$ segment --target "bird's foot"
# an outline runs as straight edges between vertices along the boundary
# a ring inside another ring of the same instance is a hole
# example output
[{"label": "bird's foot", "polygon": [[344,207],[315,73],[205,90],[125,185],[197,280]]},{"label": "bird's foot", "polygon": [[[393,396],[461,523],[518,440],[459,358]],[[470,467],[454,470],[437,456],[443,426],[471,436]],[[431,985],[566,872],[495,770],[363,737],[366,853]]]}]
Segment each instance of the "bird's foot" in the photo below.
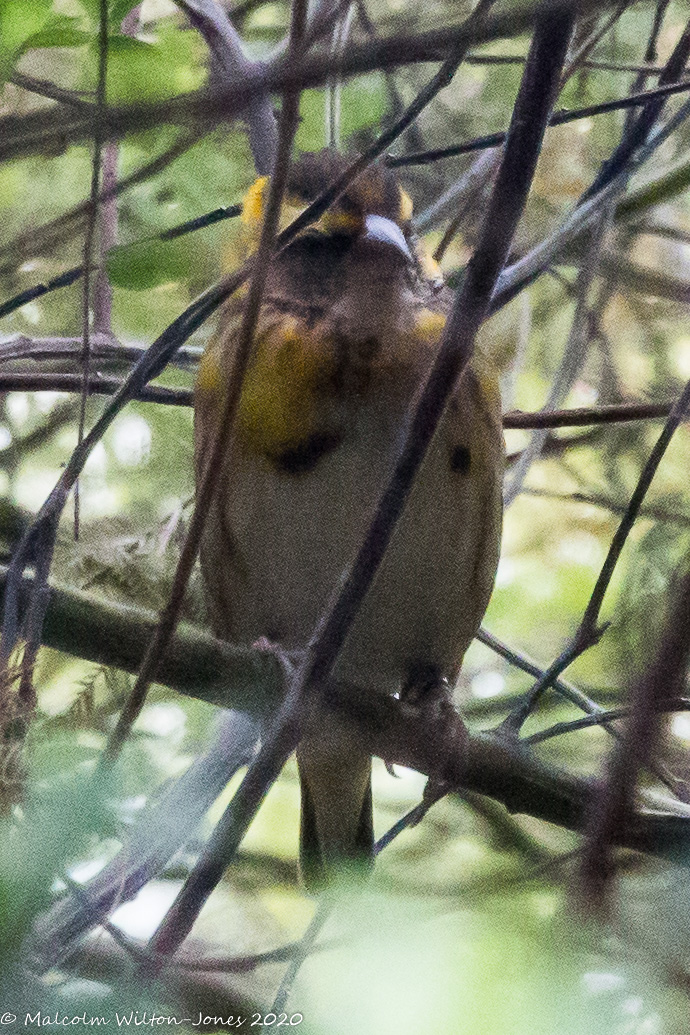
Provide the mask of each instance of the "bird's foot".
[{"label": "bird's foot", "polygon": [[[450,683],[441,674],[437,666],[424,663],[415,663],[409,667],[407,679],[400,692],[400,699],[403,703],[418,709],[425,737],[439,746],[439,756],[455,759],[463,756],[467,740],[466,730],[455,708]],[[430,776],[425,787],[423,802],[426,810],[455,786],[440,776]],[[446,767],[441,765],[441,772]]]},{"label": "bird's foot", "polygon": [[302,649],[286,649],[279,643],[271,640],[264,636],[262,636],[252,643],[252,648],[271,655],[276,658],[282,670],[286,680],[292,679],[302,660],[304,652]]}]

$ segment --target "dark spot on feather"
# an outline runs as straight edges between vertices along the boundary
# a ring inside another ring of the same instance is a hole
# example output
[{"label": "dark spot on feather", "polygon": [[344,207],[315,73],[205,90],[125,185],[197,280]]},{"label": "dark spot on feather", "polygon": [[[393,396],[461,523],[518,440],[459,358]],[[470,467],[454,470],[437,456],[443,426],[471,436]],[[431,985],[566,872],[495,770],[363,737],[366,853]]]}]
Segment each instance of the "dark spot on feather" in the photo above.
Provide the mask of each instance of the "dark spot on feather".
[{"label": "dark spot on feather", "polygon": [[458,445],[452,450],[450,462],[450,467],[452,472],[462,475],[466,475],[470,473],[471,467],[471,452],[466,446]]},{"label": "dark spot on feather", "polygon": [[316,432],[296,445],[281,452],[275,459],[277,468],[287,474],[298,475],[312,471],[323,457],[334,450],[341,443],[343,436],[341,432],[334,432]]}]

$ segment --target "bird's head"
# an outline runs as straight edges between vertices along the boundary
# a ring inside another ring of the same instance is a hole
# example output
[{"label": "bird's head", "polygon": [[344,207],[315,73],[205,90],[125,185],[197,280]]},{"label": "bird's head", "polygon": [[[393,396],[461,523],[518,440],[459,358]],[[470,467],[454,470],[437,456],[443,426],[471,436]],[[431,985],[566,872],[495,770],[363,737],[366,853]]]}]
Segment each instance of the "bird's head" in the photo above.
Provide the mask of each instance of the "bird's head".
[{"label": "bird's head", "polygon": [[[381,263],[384,269],[409,272],[430,280],[438,276],[438,270],[429,266],[426,255],[413,238],[411,223],[413,206],[410,197],[402,188],[393,172],[377,162],[369,166],[349,186],[340,198],[317,220],[300,233],[288,248],[287,253],[309,253],[316,262],[327,267],[349,255],[375,263]],[[348,168],[349,160],[330,149],[301,155],[291,168],[281,215],[281,230],[294,219]],[[253,183],[244,200],[242,219],[251,245],[258,240],[268,188],[268,177],[262,177]]]}]

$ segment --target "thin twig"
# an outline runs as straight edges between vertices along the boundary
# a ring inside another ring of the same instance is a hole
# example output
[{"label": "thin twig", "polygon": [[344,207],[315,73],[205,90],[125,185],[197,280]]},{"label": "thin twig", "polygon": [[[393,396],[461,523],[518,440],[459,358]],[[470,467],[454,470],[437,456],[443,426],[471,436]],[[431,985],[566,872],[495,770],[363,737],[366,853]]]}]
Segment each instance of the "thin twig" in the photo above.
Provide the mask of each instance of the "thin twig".
[{"label": "thin twig", "polygon": [[[579,719],[561,722],[523,738],[521,742],[533,745],[551,739],[594,726],[598,726],[630,716],[631,712],[631,706],[623,706],[618,708],[606,710],[599,713],[584,716]],[[663,699],[657,703],[656,711],[660,713],[690,711],[690,699],[686,697]]]},{"label": "thin twig", "polygon": [[[81,229],[91,209],[91,202],[87,199],[60,216],[36,228],[22,233],[0,247],[0,257],[10,257],[10,262],[6,262],[0,269],[0,276],[11,274],[24,257],[34,251],[46,252],[63,244]],[[146,163],[118,182],[111,192],[100,192],[96,203],[101,204],[120,194],[137,184],[160,172],[187,151],[205,135],[206,130],[195,130],[182,133],[176,142],[155,158]]]},{"label": "thin twig", "polygon": [[543,693],[562,672],[584,651],[598,642],[605,629],[599,626],[599,617],[604,598],[624,546],[641,509],[644,499],[674,433],[685,419],[690,407],[690,381],[688,381],[667,419],[642,471],[625,513],[617,529],[578,628],[567,646],[535,684],[525,702],[518,706],[501,725],[501,731],[513,735],[517,734]]},{"label": "thin twig", "polygon": [[[607,61],[596,59],[584,59],[580,67],[606,71],[642,73],[651,76],[659,75],[664,69],[664,65],[626,63]],[[525,60],[524,56],[501,54],[489,54],[483,55],[478,53],[467,55],[466,63],[477,65],[519,65],[524,64]]]},{"label": "thin twig", "polygon": [[673,403],[623,403],[588,407],[576,407],[557,410],[530,412],[516,410],[505,413],[503,417],[503,427],[509,429],[563,428],[602,425],[613,423],[623,423],[667,417],[672,408]]},{"label": "thin twig", "polygon": [[[84,378],[80,375],[67,373],[45,374],[11,372],[6,374],[0,373],[0,392],[9,391],[36,392],[58,392],[81,393]],[[143,386],[133,398],[139,401],[168,405],[190,407],[193,403],[193,393],[191,389],[176,389],[159,386]],[[102,376],[95,372],[90,378],[89,391],[91,395],[101,395],[112,396],[121,391],[125,384],[122,379]]]},{"label": "thin twig", "polygon": [[[150,240],[168,241],[209,226],[223,220],[238,217],[243,209],[239,203],[214,209],[210,212],[167,229],[152,237],[149,236],[135,240],[125,247],[132,247]],[[82,277],[84,270],[83,265],[66,271],[44,284],[35,285],[21,292],[0,305],[0,318],[8,315],[33,300],[53,291],[72,284]],[[103,207],[111,205],[119,192],[116,179],[112,181],[104,176]],[[94,317],[94,331],[102,330],[98,324],[106,324],[106,319],[97,321]],[[101,269],[108,249],[102,248]]]},{"label": "thin twig", "polygon": [[[552,381],[544,408],[546,414],[564,400],[575,381],[585,360],[591,338],[590,307],[590,294],[598,269],[601,252],[611,221],[611,207],[602,211],[598,224],[593,228],[579,269],[576,287],[576,305],[569,332],[559,366]],[[547,437],[547,429],[541,428],[533,432],[504,490],[504,504],[507,508],[517,498],[532,465],[538,458]]]},{"label": "thin twig", "polygon": [[[210,79],[213,86],[221,89],[244,79],[259,80],[260,68],[258,64],[248,59],[243,50],[240,38],[228,14],[216,0],[174,0],[186,12],[192,23],[204,37],[211,55],[211,68]],[[242,113],[248,125],[250,145],[257,175],[269,174],[273,166],[277,142],[275,118],[268,91],[259,89],[249,101]]]},{"label": "thin twig", "polygon": [[[669,416],[673,403],[624,403],[590,407],[576,407],[544,412],[509,411],[502,416],[503,426],[506,430],[521,429],[526,430],[597,426],[657,419]],[[0,373],[0,391],[53,392],[79,392],[81,387],[80,375],[65,372],[37,373],[12,370],[7,373]],[[177,406],[193,406],[193,393],[191,389],[149,386],[140,389],[134,398],[141,401]],[[97,372],[91,375],[90,393],[111,396],[122,389],[125,382],[119,378],[104,376]],[[118,346],[113,346],[113,359],[120,360]],[[196,361],[196,355],[181,363],[185,367]],[[52,358],[56,353],[50,348],[48,352]]]},{"label": "thin twig", "polygon": [[[54,362],[57,368],[54,372],[61,373],[65,363],[72,363],[80,357],[81,339],[72,337],[52,337],[30,338],[22,334],[0,342],[0,364],[10,364],[27,359],[43,365]],[[149,347],[143,344],[126,344],[110,337],[106,337],[93,333],[91,337],[93,357],[103,366],[109,369],[122,369],[137,363],[145,357]],[[195,368],[204,350],[199,346],[181,346],[169,360],[169,364],[184,369]]]},{"label": "thin twig", "polygon": [[[651,101],[690,91],[690,82],[673,83],[648,91],[644,91],[621,98],[570,110],[561,110],[554,113],[549,122],[550,128],[620,110],[643,106]],[[493,133],[476,137],[460,144],[397,156],[386,156],[386,164],[391,168],[427,165],[443,159],[482,150],[500,147],[506,140],[506,131],[498,131]]]},{"label": "thin twig", "polygon": [[[98,127],[94,136],[91,174],[90,198],[83,252],[82,331],[82,373],[83,383],[80,402],[78,425],[78,445],[82,443],[84,437],[91,365],[90,323],[92,255],[97,227],[103,144]],[[96,102],[99,127],[105,109],[108,54],[108,0],[99,0],[98,66],[97,71]],[[74,537],[78,540],[79,532],[80,500],[78,480],[74,487]],[[94,328],[102,333],[103,327]]]},{"label": "thin twig", "polygon": [[[584,193],[581,202],[585,202],[618,176],[628,165],[631,158],[640,146],[645,143],[653,126],[662,113],[665,102],[665,96],[659,96],[647,102],[635,121],[626,128],[620,143],[611,156],[603,165],[591,185]],[[683,74],[690,57],[690,21],[684,30],[659,78],[659,87],[676,83]]]},{"label": "thin twig", "polygon": [[[13,71],[9,81],[22,89],[86,112],[94,112],[94,101],[86,98],[92,97],[92,93],[88,91],[78,91],[63,89],[53,82],[17,71]],[[53,117],[56,117],[56,109],[52,108]]]},{"label": "thin twig", "polygon": [[[561,492],[530,487],[523,489],[523,494],[526,495],[569,503],[575,503],[604,509],[613,514],[621,516],[626,512],[626,504],[604,496],[581,492]],[[674,524],[684,527],[690,527],[690,514],[684,514],[653,506],[643,506],[640,511],[640,517],[663,523]]]},{"label": "thin twig", "polygon": [[[155,677],[161,656],[175,628],[192,565],[198,553],[202,533],[212,496],[216,488],[223,458],[226,454],[241,393],[244,375],[249,361],[271,259],[274,252],[282,202],[287,184],[292,144],[298,123],[300,92],[285,93],[278,128],[278,143],[255,263],[237,342],[232,374],[220,421],[198,486],[195,507],[176,570],[168,604],[164,610],[145,656],[135,684],[108,745],[107,758],[113,759],[141,708],[150,680]],[[155,954],[173,952],[187,934],[196,915],[192,908],[191,914],[184,912],[185,893],[208,883],[208,869],[222,871],[224,861],[222,852],[213,856],[215,834],[178,899],[171,908],[151,941],[150,947]],[[294,59],[298,59],[303,45],[307,8],[306,0],[293,0],[291,16],[289,54]]]},{"label": "thin twig", "polygon": [[[195,506],[176,568],[168,602],[161,615],[134,686],[120,715],[103,757],[105,763],[111,763],[117,756],[144,702],[149,686],[155,678],[161,656],[175,630],[190,575],[197,556],[210,503],[216,488],[223,458],[227,452],[245,374],[249,361],[270,263],[274,251],[282,201],[287,183],[292,142],[299,118],[299,92],[285,95],[279,126],[278,143],[261,234],[233,361],[233,369],[228,381],[229,386],[217,432],[213,440],[206,465],[197,487]],[[294,57],[298,55],[306,22],[306,0],[294,0],[291,33]]]}]

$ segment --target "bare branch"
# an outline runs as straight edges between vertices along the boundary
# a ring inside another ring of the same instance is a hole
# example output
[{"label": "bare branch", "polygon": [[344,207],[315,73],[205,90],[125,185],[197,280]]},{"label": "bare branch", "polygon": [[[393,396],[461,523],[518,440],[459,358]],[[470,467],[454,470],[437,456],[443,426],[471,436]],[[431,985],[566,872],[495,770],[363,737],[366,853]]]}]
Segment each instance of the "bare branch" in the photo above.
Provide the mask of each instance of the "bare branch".
[{"label": "bare branch", "polygon": [[[168,604],[164,610],[145,656],[134,687],[108,746],[108,757],[113,758],[140,709],[150,682],[154,678],[167,644],[174,632],[186,587],[200,544],[207,513],[229,443],[250,356],[271,260],[275,250],[282,203],[287,184],[292,146],[299,119],[300,91],[286,91],[279,120],[277,152],[270,182],[257,253],[233,361],[233,369],[218,428],[213,438],[209,457],[198,484],[194,511],[176,570]],[[201,906],[221,875],[226,863],[225,843],[217,828],[208,846],[151,941],[151,947],[155,953],[173,953],[188,933]],[[288,56],[294,61],[301,56],[306,28],[307,0],[292,0]],[[276,759],[276,776],[294,745],[288,735],[284,754]],[[241,797],[239,790],[232,805]]]},{"label": "bare branch", "polygon": [[[467,732],[467,756],[454,762],[459,785],[503,802],[509,809],[579,830],[592,799],[594,785],[589,780],[560,771],[537,760],[526,748],[484,733]],[[182,693],[212,703],[235,707],[259,718],[277,706],[283,692],[280,668],[273,653],[231,645],[182,623],[162,662],[159,678]],[[111,664],[136,673],[156,618],[148,611],[101,601],[87,594],[56,587],[51,589],[44,630],[44,644],[100,664]],[[335,688],[328,704],[348,716],[352,710],[368,728],[364,735],[373,753],[406,764],[418,764],[423,773],[437,773],[440,755],[437,740],[423,747],[418,710],[402,711],[400,702],[349,687]],[[687,816],[680,805],[668,802],[671,814],[639,814],[631,823],[622,843],[687,863],[690,855],[682,846],[690,846],[690,811]],[[0,594],[8,570],[0,566]]]},{"label": "bare branch", "polygon": [[[254,62],[249,60],[244,53],[238,33],[224,8],[214,0],[174,0],[186,13],[205,39],[211,55],[211,67],[210,80],[213,88],[229,87],[247,80],[260,82],[262,69]],[[276,122],[268,91],[260,88],[248,102],[243,115],[249,128],[249,138],[257,175],[269,174],[273,166],[277,143]]]},{"label": "bare branch", "polygon": [[690,654],[690,576],[685,573],[675,586],[667,620],[660,638],[656,656],[630,692],[630,715],[622,738],[615,748],[607,768],[607,775],[594,804],[587,830],[587,843],[580,866],[578,891],[585,904],[592,910],[605,915],[610,905],[607,895],[613,870],[610,849],[616,843],[634,811],[636,786],[640,768],[652,757],[659,735],[661,712],[668,710],[669,702],[684,688]]},{"label": "bare branch", "polygon": [[[0,391],[22,391],[33,392],[52,391],[78,393],[82,391],[83,378],[78,374],[62,373],[52,374],[11,372],[6,374],[0,373]],[[143,386],[133,398],[139,401],[187,407],[193,404],[192,390],[175,389],[158,386]],[[97,373],[92,373],[89,382],[89,394],[113,396],[124,388],[125,382],[118,378],[104,377]]]},{"label": "bare branch", "polygon": [[[222,91],[201,91],[166,101],[135,104],[109,108],[102,131],[104,138],[120,137],[128,132],[140,131],[165,123],[181,123],[208,128],[217,122],[237,116],[259,92],[304,89],[324,85],[333,72],[330,54],[305,55],[298,63],[280,59],[267,66],[260,79],[254,78]],[[401,35],[353,43],[340,62],[339,73],[345,78],[379,69],[444,59],[455,48],[523,33],[532,27],[541,4],[535,0],[532,4],[493,15],[469,30],[464,26],[449,26],[413,35]],[[8,117],[0,121],[0,160],[44,151],[58,140],[75,143],[93,135],[95,119],[79,113],[55,127],[50,119],[40,112],[20,117]],[[579,13],[602,6],[597,0],[551,0],[550,9],[557,13]]]},{"label": "bare branch", "polygon": [[[618,110],[624,110],[646,105],[649,101],[684,93],[690,90],[690,82],[684,81],[637,93],[613,100],[570,110],[561,110],[554,113],[549,121],[549,128],[562,125]],[[443,159],[477,151],[499,147],[506,141],[506,131],[497,131],[456,145],[397,156],[387,156],[386,163],[389,167],[402,167],[426,165]]]}]

